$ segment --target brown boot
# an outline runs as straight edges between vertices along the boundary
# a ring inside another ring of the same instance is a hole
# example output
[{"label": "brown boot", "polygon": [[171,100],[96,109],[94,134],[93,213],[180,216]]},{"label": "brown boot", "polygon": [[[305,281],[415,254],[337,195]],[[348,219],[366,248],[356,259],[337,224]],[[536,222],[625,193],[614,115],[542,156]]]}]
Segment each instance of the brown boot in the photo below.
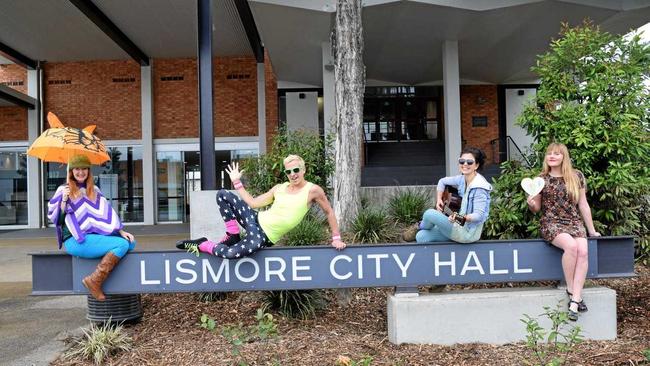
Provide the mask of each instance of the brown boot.
[{"label": "brown boot", "polygon": [[92,296],[99,301],[105,301],[105,296],[102,290],[102,285],[110,273],[120,260],[120,258],[109,251],[102,259],[94,272],[82,280],[83,285],[87,288]]}]

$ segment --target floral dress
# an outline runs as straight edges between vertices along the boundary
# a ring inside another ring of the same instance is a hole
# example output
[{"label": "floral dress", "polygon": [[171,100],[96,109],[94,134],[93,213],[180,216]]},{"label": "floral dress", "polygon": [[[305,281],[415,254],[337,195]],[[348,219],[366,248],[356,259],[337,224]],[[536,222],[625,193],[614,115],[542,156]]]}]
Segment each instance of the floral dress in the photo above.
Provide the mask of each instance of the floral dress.
[{"label": "floral dress", "polygon": [[[573,237],[577,237],[586,238],[586,231],[578,208],[578,204],[572,201],[566,189],[563,177],[554,177],[548,174],[539,175],[546,181],[542,193],[542,216],[540,222],[540,231],[543,239],[551,242],[559,233],[567,233]],[[576,171],[580,189],[585,189],[585,177],[580,171]]]}]

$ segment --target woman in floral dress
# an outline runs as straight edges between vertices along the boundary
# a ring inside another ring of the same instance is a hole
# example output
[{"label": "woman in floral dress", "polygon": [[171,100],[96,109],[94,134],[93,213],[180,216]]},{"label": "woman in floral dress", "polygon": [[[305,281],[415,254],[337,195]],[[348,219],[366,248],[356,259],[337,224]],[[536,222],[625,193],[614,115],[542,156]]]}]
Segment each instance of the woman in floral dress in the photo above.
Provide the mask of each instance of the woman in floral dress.
[{"label": "woman in floral dress", "polygon": [[544,187],[540,194],[528,197],[527,202],[530,210],[535,213],[541,210],[540,229],[543,238],[564,251],[562,258],[562,265],[569,297],[569,319],[574,321],[578,319],[579,312],[587,311],[587,307],[582,298],[582,292],[588,269],[588,251],[587,236],[601,236],[595,230],[589,205],[586,198],[586,184],[584,175],[579,171],[572,168],[571,162],[568,150],[564,144],[553,143],[548,146],[546,153],[542,171],[540,175],[545,181]]}]

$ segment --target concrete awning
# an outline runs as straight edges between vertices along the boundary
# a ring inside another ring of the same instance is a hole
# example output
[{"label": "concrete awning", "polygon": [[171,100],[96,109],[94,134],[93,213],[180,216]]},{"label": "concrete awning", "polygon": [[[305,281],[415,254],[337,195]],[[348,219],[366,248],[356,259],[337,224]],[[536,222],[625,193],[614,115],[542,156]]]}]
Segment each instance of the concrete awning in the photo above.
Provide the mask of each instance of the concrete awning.
[{"label": "concrete awning", "polygon": [[[52,62],[130,59],[129,55],[125,52],[76,7],[69,0],[21,0],[3,3],[0,13],[0,42],[8,45],[31,59]],[[118,0],[104,1],[94,0],[94,4],[138,47],[149,57],[158,58],[195,58],[197,54],[197,8],[196,1],[179,0]],[[253,55],[250,45],[233,0],[213,1],[213,52],[215,56]],[[0,58],[0,63],[9,63],[8,60]]]},{"label": "concrete awning", "polygon": [[[551,39],[557,37],[562,21],[574,26],[589,18],[604,30],[617,34],[626,33],[647,23],[650,18],[650,1],[618,0],[589,1],[585,0],[457,0],[383,1],[364,1],[363,18],[365,49],[364,59],[367,78],[381,84],[395,83],[404,85],[439,84],[442,77],[442,41],[457,40],[459,47],[460,78],[465,81],[491,83],[512,83],[536,79],[530,69],[538,55],[546,51]],[[333,0],[322,1],[254,0],[251,5],[260,34],[273,64],[278,80],[318,86],[322,86],[322,43],[329,41],[335,8]]]}]

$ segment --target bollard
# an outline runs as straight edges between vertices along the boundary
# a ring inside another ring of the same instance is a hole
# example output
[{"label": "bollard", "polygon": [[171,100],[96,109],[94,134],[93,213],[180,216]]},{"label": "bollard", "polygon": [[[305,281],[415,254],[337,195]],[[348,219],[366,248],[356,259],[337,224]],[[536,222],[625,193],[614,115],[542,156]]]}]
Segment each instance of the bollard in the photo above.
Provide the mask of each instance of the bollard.
[{"label": "bollard", "polygon": [[131,294],[127,295],[106,295],[106,301],[99,301],[89,295],[87,298],[88,300],[87,319],[93,322],[101,323],[102,322],[121,322],[136,323],[142,318],[143,312],[140,294]]}]

